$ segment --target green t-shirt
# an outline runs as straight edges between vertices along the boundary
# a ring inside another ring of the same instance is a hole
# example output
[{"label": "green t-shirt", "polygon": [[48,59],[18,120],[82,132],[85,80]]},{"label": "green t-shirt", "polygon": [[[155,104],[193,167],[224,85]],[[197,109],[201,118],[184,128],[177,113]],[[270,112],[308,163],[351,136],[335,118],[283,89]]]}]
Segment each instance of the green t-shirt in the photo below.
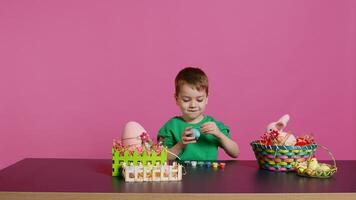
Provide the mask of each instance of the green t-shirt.
[{"label": "green t-shirt", "polygon": [[[164,125],[159,131],[157,138],[158,140],[162,140],[164,146],[171,148],[181,140],[181,136],[184,131],[185,127],[191,126],[194,128],[200,128],[201,125],[207,122],[215,122],[220,131],[230,139],[229,128],[222,123],[216,120],[210,116],[206,116],[198,123],[194,124],[186,123],[181,117],[177,116],[172,118],[167,122]],[[201,134],[199,138],[196,143],[188,144],[182,150],[178,156],[183,160],[217,160],[218,156],[218,146],[221,146],[219,140],[214,136],[210,134]]]}]

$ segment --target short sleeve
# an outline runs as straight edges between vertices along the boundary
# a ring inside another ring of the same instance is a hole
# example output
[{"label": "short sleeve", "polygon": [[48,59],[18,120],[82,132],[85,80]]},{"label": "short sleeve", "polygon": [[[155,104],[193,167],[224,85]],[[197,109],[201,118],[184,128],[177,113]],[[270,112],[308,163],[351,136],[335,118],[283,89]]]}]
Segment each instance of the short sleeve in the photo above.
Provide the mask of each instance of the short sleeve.
[{"label": "short sleeve", "polygon": [[222,133],[230,139],[231,139],[230,132],[230,128],[223,123],[221,122],[216,122],[217,126]]},{"label": "short sleeve", "polygon": [[168,148],[170,148],[174,146],[174,143],[172,133],[166,128],[168,127],[163,126],[159,131],[157,137],[157,141],[162,141],[162,144]]}]

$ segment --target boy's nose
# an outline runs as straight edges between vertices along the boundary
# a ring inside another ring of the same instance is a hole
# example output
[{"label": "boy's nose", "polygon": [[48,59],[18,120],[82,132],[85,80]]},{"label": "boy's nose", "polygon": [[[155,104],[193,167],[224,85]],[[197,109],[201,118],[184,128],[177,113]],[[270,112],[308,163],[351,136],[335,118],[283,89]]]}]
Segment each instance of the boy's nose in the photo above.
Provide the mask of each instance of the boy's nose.
[{"label": "boy's nose", "polygon": [[189,107],[194,107],[192,108],[196,107],[196,105],[195,101],[191,101],[189,105]]}]

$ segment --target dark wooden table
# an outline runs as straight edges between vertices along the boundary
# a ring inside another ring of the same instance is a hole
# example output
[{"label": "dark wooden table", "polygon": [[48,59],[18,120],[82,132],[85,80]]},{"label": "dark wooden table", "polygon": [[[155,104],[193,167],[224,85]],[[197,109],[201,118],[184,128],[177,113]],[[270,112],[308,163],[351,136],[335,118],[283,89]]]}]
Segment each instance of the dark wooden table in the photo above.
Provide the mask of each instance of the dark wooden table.
[{"label": "dark wooden table", "polygon": [[115,198],[126,199],[155,199],[160,198],[179,199],[192,198],[208,200],[217,198],[232,199],[304,199],[310,197],[314,199],[356,199],[356,161],[337,161],[338,172],[330,179],[317,179],[297,176],[296,173],[274,172],[259,169],[256,161],[226,161],[227,164],[225,170],[199,167],[195,168],[186,167],[187,173],[180,182],[157,182],[127,183],[120,177],[111,177],[111,160],[107,159],[44,159],[31,158],[22,160],[11,166],[0,171],[0,199],[82,199],[111,199]]}]

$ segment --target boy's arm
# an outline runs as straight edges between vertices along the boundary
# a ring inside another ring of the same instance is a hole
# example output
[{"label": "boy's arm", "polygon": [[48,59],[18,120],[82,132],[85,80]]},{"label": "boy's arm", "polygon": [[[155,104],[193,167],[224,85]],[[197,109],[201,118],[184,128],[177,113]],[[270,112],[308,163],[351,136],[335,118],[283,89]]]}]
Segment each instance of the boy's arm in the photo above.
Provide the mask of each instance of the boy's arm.
[{"label": "boy's arm", "polygon": [[221,144],[222,147],[226,153],[230,156],[234,158],[237,158],[238,155],[240,150],[236,142],[235,142],[222,133],[218,127],[217,126],[215,122],[206,122],[208,123],[204,123],[201,127],[201,132],[204,133],[208,133],[213,135],[218,139]]},{"label": "boy's arm", "polygon": [[[168,149],[168,151],[169,151],[177,155],[178,156],[184,147],[185,145],[181,142],[183,141],[179,141],[178,143],[173,146],[173,147]],[[168,160],[175,160],[176,158],[177,157],[169,153],[167,155]]]},{"label": "boy's arm", "polygon": [[221,143],[222,147],[226,153],[230,156],[234,158],[238,158],[237,157],[239,153],[239,148],[236,142],[235,142],[222,133],[221,132],[217,135],[215,135]]}]

